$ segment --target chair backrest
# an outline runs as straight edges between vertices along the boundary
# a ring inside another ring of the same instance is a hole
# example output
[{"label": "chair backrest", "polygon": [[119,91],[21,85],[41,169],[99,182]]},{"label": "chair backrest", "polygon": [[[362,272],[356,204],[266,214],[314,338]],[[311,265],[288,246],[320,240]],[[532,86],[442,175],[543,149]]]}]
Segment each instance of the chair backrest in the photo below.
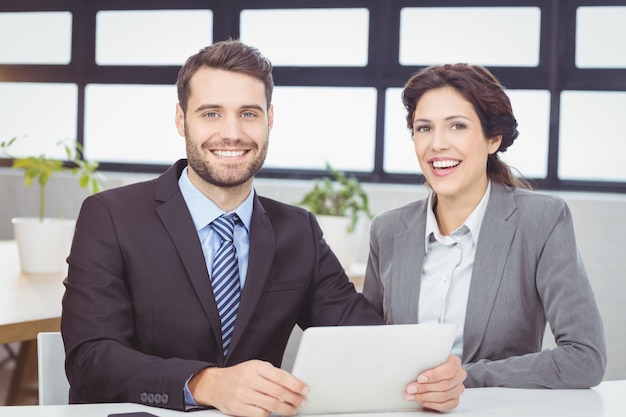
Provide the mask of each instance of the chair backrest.
[{"label": "chair backrest", "polygon": [[69,400],[69,383],[66,376],[65,369],[65,353],[62,338],[60,332],[43,332],[38,334],[37,340],[38,356],[38,393],[40,405],[61,405],[68,404]]}]

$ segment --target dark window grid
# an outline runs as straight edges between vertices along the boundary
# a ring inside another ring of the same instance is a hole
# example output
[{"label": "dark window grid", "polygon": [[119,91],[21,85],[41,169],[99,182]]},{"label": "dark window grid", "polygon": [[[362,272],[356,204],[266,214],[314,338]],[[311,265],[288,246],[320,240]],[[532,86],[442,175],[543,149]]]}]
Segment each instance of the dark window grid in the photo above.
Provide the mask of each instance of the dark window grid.
[{"label": "dark window grid", "polygon": [[[419,66],[403,66],[398,63],[400,11],[403,7],[470,7],[468,0],[438,0],[422,1],[400,0],[318,0],[313,4],[306,0],[266,0],[262,2],[251,0],[98,0],[87,2],[80,0],[4,0],[0,7],[0,12],[17,11],[70,11],[73,15],[72,42],[72,61],[67,65],[0,65],[0,72],[4,81],[19,82],[74,82],[79,88],[77,124],[78,140],[83,143],[85,85],[92,83],[139,84],[174,84],[179,67],[169,66],[99,66],[95,64],[95,32],[96,12],[103,10],[210,9],[214,14],[213,35],[215,41],[239,36],[239,14],[242,9],[319,8],[369,8],[370,22],[368,65],[363,67],[275,67],[276,86],[334,86],[375,87],[378,93],[374,171],[367,173],[352,173],[365,182],[420,183],[422,179],[414,174],[391,174],[383,171],[385,89],[392,87],[401,87],[411,74],[423,68]],[[556,0],[544,1],[484,0],[471,2],[471,7],[537,7],[541,9],[540,57],[538,67],[490,67],[491,71],[510,89],[545,89],[551,92],[549,145],[547,178],[534,180],[538,187],[546,189],[626,192],[626,183],[590,181],[567,181],[558,179],[558,149],[560,94],[562,90],[587,90],[626,91],[626,69],[579,69],[574,66],[576,8],[580,6],[599,6],[626,5],[626,0]],[[258,177],[305,179],[325,175],[321,170],[262,169]],[[101,170],[155,173],[162,172],[167,166],[146,164],[102,163]],[[0,160],[0,166],[8,166],[10,161]]]}]

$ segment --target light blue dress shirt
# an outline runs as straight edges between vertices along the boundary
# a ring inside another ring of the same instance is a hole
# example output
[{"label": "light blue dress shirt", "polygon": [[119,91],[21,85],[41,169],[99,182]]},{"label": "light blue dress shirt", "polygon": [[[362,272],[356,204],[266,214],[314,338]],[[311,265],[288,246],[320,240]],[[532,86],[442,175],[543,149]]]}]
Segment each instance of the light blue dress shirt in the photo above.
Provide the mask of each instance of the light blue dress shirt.
[{"label": "light blue dress shirt", "polygon": [[[207,267],[207,272],[211,270],[213,257],[220,245],[220,238],[210,225],[212,221],[224,214],[236,213],[243,224],[237,223],[235,226],[233,240],[237,253],[241,288],[243,289],[246,280],[250,243],[249,234],[253,205],[253,194],[252,189],[242,204],[231,212],[226,212],[218,207],[192,184],[188,176],[188,168],[186,167],[180,176],[178,184],[193,221],[201,243]],[[186,409],[190,409],[198,406],[190,392],[188,386],[191,375],[184,387]]]},{"label": "light blue dress shirt", "polygon": [[[212,221],[224,214],[228,214],[200,192],[189,180],[186,166],[179,179],[179,187],[189,210],[201,243],[207,266],[207,271],[211,270],[213,257],[220,244],[220,239],[210,225]],[[244,287],[247,271],[250,243],[249,234],[253,205],[253,194],[252,190],[242,204],[230,213],[236,213],[244,225],[239,223],[235,225],[233,241],[237,252],[241,288]]]}]

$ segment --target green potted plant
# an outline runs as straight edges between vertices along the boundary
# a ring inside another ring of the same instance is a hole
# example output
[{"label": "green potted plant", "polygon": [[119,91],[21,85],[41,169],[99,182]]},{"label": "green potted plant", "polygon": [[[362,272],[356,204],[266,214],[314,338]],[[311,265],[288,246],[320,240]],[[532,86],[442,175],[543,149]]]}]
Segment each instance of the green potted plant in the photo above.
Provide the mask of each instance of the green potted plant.
[{"label": "green potted plant", "polygon": [[349,234],[353,232],[359,219],[360,215],[364,215],[371,219],[373,217],[369,207],[369,198],[367,194],[356,177],[348,177],[343,172],[336,170],[326,163],[326,169],[331,175],[333,180],[327,177],[315,179],[313,183],[313,189],[306,193],[298,204],[305,207],[310,211],[317,216],[321,215],[347,217],[350,221],[346,229]]},{"label": "green potted plant", "polygon": [[360,236],[357,232],[357,225],[362,217],[369,219],[373,217],[369,205],[369,197],[356,177],[347,175],[326,163],[326,169],[332,178],[326,177],[318,178],[313,181],[313,188],[305,194],[297,204],[306,208],[315,215],[324,233],[324,238],[336,254],[345,270],[349,271],[356,257]]},{"label": "green potted plant", "polygon": [[65,268],[65,259],[69,251],[73,234],[75,220],[66,218],[51,218],[46,216],[46,186],[50,178],[54,173],[62,171],[69,171],[78,178],[78,183],[81,188],[86,188],[92,193],[97,192],[101,189],[102,178],[97,171],[99,163],[83,159],[83,147],[78,143],[59,142],[58,146],[62,146],[68,159],[64,161],[43,155],[23,157],[12,157],[10,149],[17,139],[16,137],[0,143],[0,148],[6,157],[13,159],[12,168],[24,170],[25,187],[30,187],[34,182],[39,185],[38,217],[16,217],[12,219],[15,239],[17,243],[23,273],[55,273],[62,272]]}]

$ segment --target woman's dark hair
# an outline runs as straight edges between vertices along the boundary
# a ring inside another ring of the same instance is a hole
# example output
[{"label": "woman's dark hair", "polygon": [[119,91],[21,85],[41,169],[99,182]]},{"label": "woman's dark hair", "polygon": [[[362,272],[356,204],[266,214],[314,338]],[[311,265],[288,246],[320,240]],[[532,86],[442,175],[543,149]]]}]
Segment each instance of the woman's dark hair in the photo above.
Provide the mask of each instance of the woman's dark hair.
[{"label": "woman's dark hair", "polygon": [[497,151],[489,156],[487,162],[487,175],[490,180],[510,186],[522,188],[532,188],[528,181],[514,176],[509,166],[499,158],[498,152],[505,152],[518,136],[517,123],[513,113],[510,101],[499,81],[485,67],[460,63],[428,67],[413,75],[405,85],[402,94],[402,101],[408,113],[406,118],[408,127],[412,132],[414,113],[418,102],[425,93],[431,90],[446,87],[452,87],[472,105],[480,120],[484,136],[490,138],[502,135],[502,141]]},{"label": "woman's dark hair", "polygon": [[179,71],[177,81],[178,99],[183,112],[186,112],[190,91],[189,82],[193,75],[202,67],[207,67],[246,74],[258,79],[264,83],[268,108],[271,103],[273,88],[272,65],[270,61],[262,55],[258,49],[236,40],[229,40],[218,42],[202,49],[196,54],[188,58]]}]

